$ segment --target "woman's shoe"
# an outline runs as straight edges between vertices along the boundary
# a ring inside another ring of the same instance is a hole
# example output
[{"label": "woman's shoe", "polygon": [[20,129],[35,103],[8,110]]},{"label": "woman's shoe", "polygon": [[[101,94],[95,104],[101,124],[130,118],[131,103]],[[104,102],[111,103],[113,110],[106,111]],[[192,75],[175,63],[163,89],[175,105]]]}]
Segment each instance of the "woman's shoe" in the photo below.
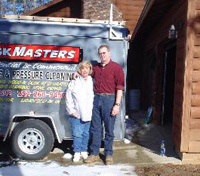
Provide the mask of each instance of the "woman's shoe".
[{"label": "woman's shoe", "polygon": [[81,156],[84,160],[88,158],[88,153],[86,152],[81,152]]},{"label": "woman's shoe", "polygon": [[73,162],[79,162],[81,158],[81,157],[80,153],[75,153],[73,158]]}]

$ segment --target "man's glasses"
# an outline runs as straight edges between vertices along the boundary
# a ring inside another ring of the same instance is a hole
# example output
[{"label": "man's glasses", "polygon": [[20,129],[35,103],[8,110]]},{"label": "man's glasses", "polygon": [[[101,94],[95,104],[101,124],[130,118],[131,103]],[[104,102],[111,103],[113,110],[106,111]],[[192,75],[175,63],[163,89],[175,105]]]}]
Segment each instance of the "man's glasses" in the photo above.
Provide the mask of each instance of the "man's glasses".
[{"label": "man's glasses", "polygon": [[106,52],[102,52],[98,54],[101,55],[104,54],[102,55],[106,54]]}]

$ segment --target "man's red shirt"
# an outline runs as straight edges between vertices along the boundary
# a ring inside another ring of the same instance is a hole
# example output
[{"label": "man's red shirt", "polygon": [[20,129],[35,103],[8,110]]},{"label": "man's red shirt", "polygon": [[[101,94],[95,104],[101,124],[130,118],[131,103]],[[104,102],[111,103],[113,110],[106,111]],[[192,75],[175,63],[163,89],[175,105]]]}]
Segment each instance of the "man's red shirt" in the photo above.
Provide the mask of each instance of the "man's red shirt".
[{"label": "man's red shirt", "polygon": [[111,60],[107,65],[103,66],[100,63],[94,66],[93,69],[94,87],[94,91],[97,93],[116,93],[117,90],[124,90],[124,73],[122,67],[118,64],[114,62]]}]

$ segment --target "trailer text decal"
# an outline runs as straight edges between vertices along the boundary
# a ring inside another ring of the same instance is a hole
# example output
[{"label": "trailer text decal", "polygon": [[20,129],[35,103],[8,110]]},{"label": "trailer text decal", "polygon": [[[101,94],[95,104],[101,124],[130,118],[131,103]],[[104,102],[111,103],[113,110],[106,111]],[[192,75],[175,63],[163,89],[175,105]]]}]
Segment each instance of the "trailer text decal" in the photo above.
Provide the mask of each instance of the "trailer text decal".
[{"label": "trailer text decal", "polygon": [[[37,63],[38,62],[14,61],[11,62],[7,60],[5,61],[0,61],[0,104],[1,106],[3,101],[4,103],[11,102],[15,104],[14,106],[20,107],[20,103],[23,103],[22,109],[17,109],[22,112],[25,108],[24,109],[25,104],[29,103],[33,103],[42,104],[46,103],[54,105],[65,104],[65,92],[69,82],[73,77],[73,73],[76,72],[78,64],[52,63],[43,62]],[[39,107],[39,109],[42,108],[46,109],[48,107]],[[52,111],[52,106],[50,107],[49,111]],[[34,105],[34,107],[38,105]]]},{"label": "trailer text decal", "polygon": [[54,46],[34,45],[26,45],[4,44],[0,44],[0,59],[4,59],[21,60],[43,61],[50,61],[69,62],[77,63],[79,62],[80,54],[80,48],[78,47],[58,46]]}]

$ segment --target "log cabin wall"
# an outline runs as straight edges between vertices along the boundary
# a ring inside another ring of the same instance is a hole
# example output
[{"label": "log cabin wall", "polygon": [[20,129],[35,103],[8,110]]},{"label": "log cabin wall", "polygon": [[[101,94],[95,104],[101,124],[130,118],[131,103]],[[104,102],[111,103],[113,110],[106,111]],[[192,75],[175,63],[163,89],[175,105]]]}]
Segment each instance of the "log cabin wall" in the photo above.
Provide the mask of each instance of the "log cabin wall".
[{"label": "log cabin wall", "polygon": [[188,30],[187,34],[188,38],[188,66],[192,69],[190,70],[192,71],[188,72],[188,77],[190,76],[191,78],[189,83],[191,83],[191,86],[189,86],[191,97],[190,107],[191,115],[189,121],[188,119],[189,127],[188,131],[189,133],[189,141],[188,152],[192,152],[196,153],[196,152],[200,153],[200,1],[198,0],[192,0],[194,1],[189,1],[188,26]]},{"label": "log cabin wall", "polygon": [[65,0],[56,0],[49,2],[49,3],[42,6],[34,9],[25,13],[25,15],[43,16],[59,17],[70,18],[82,18],[83,13],[82,8],[83,10],[83,5],[82,0],[75,0],[71,1]]},{"label": "log cabin wall", "polygon": [[162,101],[162,85],[163,79],[162,81],[163,69],[163,56],[165,44],[171,41],[168,38],[168,31],[171,25],[174,24],[178,30],[178,37],[176,41],[176,62],[175,75],[174,96],[174,100],[173,123],[173,140],[175,147],[177,151],[188,151],[188,142],[189,140],[187,132],[188,127],[187,121],[189,117],[189,113],[187,109],[188,105],[186,99],[188,99],[187,79],[185,76],[186,52],[186,35],[187,13],[188,2],[184,0],[181,0],[176,2],[176,4],[168,11],[164,17],[150,34],[146,40],[145,47],[145,51],[147,52],[150,50],[154,49],[156,53],[157,66],[155,72],[156,72],[155,81],[151,81],[157,85],[152,86],[156,89],[151,93],[156,92],[154,96],[155,107],[154,112],[154,116],[153,118],[155,123],[160,123],[160,118],[162,111],[161,107]]},{"label": "log cabin wall", "polygon": [[161,104],[161,98],[160,98],[162,86],[162,78],[161,76],[163,71],[162,68],[162,54],[164,50],[164,44],[168,42],[168,39],[166,38],[170,24],[174,24],[178,31],[178,37],[176,43],[176,63],[174,95],[173,129],[173,140],[175,147],[177,151],[181,152],[180,156],[186,158],[193,153],[198,153],[199,156],[200,148],[200,0],[192,0],[190,1],[180,1],[167,13],[165,17],[159,25],[151,34],[146,41],[145,50],[148,51],[153,48],[156,50],[157,56],[157,67],[155,81],[156,85],[155,87],[157,95],[154,97],[157,105],[157,110],[154,115],[157,116],[153,118],[159,119],[161,111],[160,112],[158,104]]}]

